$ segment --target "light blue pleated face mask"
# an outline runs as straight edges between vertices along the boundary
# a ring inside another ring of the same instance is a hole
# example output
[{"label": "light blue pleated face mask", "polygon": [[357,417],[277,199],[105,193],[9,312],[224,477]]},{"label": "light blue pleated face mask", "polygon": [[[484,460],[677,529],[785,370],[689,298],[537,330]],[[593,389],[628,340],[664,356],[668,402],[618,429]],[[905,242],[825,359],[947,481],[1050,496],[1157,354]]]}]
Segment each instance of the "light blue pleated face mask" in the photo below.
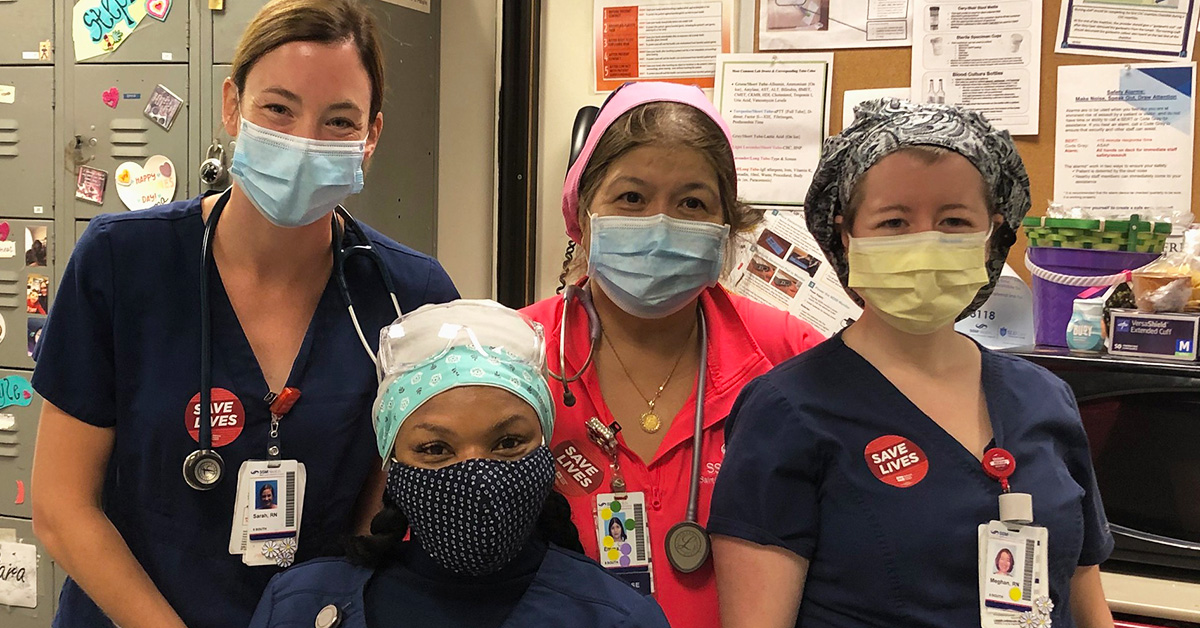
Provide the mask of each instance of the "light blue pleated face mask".
[{"label": "light blue pleated face mask", "polygon": [[270,222],[280,227],[296,227],[308,225],[326,215],[349,196],[362,190],[364,180],[362,168],[366,140],[346,141],[312,140],[270,130],[253,124],[242,118],[230,171],[235,182],[251,201]]},{"label": "light blue pleated face mask", "polygon": [[716,285],[723,267],[725,247],[730,226],[675,218],[661,214],[647,217],[591,216],[588,277],[597,282],[606,295],[625,312],[640,318],[662,318],[677,312],[694,299],[706,288]]}]

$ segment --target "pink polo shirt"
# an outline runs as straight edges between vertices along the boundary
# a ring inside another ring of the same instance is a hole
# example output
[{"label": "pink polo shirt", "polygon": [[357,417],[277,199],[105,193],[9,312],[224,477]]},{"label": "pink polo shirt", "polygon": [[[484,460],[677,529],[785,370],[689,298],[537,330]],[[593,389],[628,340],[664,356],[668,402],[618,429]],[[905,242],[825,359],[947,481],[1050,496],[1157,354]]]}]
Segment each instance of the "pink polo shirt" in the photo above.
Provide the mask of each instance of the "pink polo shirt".
[{"label": "pink polo shirt", "polygon": [[[809,325],[785,312],[727,292],[721,286],[706,290],[700,297],[708,331],[706,392],[703,427],[698,520],[702,525],[708,518],[714,483],[724,456],[724,420],[743,385],[785,360],[825,339]],[[671,423],[654,458],[646,462],[626,446],[620,434],[617,456],[629,492],[645,492],[656,598],[672,625],[693,628],[720,627],[712,560],[692,574],[677,573],[667,561],[664,543],[665,532],[685,518],[692,460],[692,439],[696,401],[694,392]],[[587,555],[599,558],[594,515],[596,494],[611,492],[610,457],[589,440],[584,422],[594,416],[608,426],[614,419],[603,400],[594,368],[590,368],[572,388],[577,400],[573,408],[562,405],[562,384],[551,380],[557,415],[551,446],[557,459],[557,489],[567,496]],[[556,295],[522,310],[545,327],[549,367],[558,372],[558,353],[563,299]],[[574,301],[568,314],[567,371],[574,374],[588,354],[587,319],[582,307]],[[571,461],[566,453],[583,455]]]}]

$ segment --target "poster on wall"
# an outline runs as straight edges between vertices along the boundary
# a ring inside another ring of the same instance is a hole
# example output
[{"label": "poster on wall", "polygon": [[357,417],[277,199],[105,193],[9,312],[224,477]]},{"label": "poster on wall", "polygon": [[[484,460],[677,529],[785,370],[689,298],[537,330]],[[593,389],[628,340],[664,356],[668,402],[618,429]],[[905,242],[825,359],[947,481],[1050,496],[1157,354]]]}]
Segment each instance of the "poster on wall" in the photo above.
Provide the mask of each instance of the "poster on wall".
[{"label": "poster on wall", "polygon": [[914,35],[912,50],[911,97],[912,102],[942,103],[965,106],[983,114],[995,125],[1015,135],[1034,135],[1038,134],[1040,85],[1041,23],[1042,4],[1040,0],[1020,0],[992,3],[961,1],[915,0]]},{"label": "poster on wall", "polygon": [[731,291],[756,301],[785,310],[810,324],[826,337],[832,336],[861,315],[861,310],[845,292],[834,270],[828,263],[806,225],[803,210],[768,209],[752,240],[744,242],[737,252],[736,267],[724,285]]},{"label": "poster on wall", "polygon": [[912,44],[912,0],[759,0],[758,33],[760,50],[834,49],[841,48],[904,47]]},{"label": "poster on wall", "polygon": [[750,204],[802,205],[829,129],[829,109],[833,63],[833,53],[796,53],[792,54],[754,54],[720,55],[717,65],[718,82],[714,93],[715,104],[730,127],[738,169],[739,195]]},{"label": "poster on wall", "polygon": [[1194,118],[1195,63],[1129,64],[1063,66],[1059,68],[1056,125],[1054,187],[1055,200],[1069,207],[1087,207],[1095,213],[1124,217],[1134,213],[1144,216],[1170,216],[1191,210]]},{"label": "poster on wall", "polygon": [[666,81],[697,85],[703,88],[713,88],[717,54],[730,52],[733,47],[733,22],[735,11],[733,0],[715,0],[682,2],[678,0],[594,0],[594,83],[596,92],[608,92],[628,82],[641,81]]},{"label": "poster on wall", "polygon": [[1194,49],[1198,20],[1196,0],[1062,0],[1055,53],[1060,53],[1166,61],[1190,58]]}]

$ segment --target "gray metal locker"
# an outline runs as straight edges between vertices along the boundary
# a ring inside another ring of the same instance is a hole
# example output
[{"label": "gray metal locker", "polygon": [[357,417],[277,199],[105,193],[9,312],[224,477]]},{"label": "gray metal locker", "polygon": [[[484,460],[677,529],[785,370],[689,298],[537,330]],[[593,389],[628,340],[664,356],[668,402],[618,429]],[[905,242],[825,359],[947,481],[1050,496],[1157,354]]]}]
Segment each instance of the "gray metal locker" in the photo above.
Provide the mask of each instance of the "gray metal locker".
[{"label": "gray metal locker", "polygon": [[[188,66],[174,64],[148,64],[144,65],[115,65],[76,67],[73,73],[75,117],[74,129],[64,129],[70,143],[76,135],[83,145],[78,160],[89,166],[108,172],[107,190],[102,206],[83,200],[74,199],[73,215],[77,218],[89,218],[100,214],[126,211],[117,191],[117,166],[124,162],[133,162],[141,166],[150,156],[162,154],[174,163],[176,182],[175,200],[187,198],[191,169],[191,146],[189,141]],[[184,101],[168,132],[144,115],[148,100],[160,83]],[[114,89],[121,95],[114,108],[104,102],[104,93]]]},{"label": "gray metal locker", "polygon": [[[42,399],[33,392],[29,380],[32,373],[0,369],[0,404],[11,404],[6,406],[0,405],[0,516],[32,518],[31,500],[32,490],[30,482],[34,444]],[[16,330],[6,330],[5,339],[11,334]]]},{"label": "gray metal locker", "polygon": [[[212,12],[212,62],[216,65],[231,65],[233,56],[240,39],[241,34],[249,22],[266,3],[266,0],[238,0],[225,3],[225,10]],[[219,79],[214,77],[215,87],[219,87]]]},{"label": "gray metal locker", "polygon": [[[228,174],[228,168],[231,162],[236,143],[226,132],[222,121],[223,93],[222,94],[224,80],[231,75],[231,65],[217,65],[212,67],[211,112],[211,132],[207,142],[197,145],[197,166],[211,155],[215,158],[219,153],[225,170],[221,179],[211,186],[205,185],[204,189],[224,189],[230,185],[231,180]],[[219,147],[220,153],[213,150],[214,146]]]},{"label": "gray metal locker", "polygon": [[436,197],[439,102],[440,3],[435,1],[429,14],[383,2],[372,2],[371,6],[378,19],[387,70],[387,91],[383,108],[384,128],[382,136],[365,177],[364,191],[346,201],[346,207],[356,216],[395,240],[429,254],[436,253]]},{"label": "gray metal locker", "polygon": [[[182,63],[188,62],[189,40],[189,3],[176,0],[165,21],[159,21],[147,15],[114,51],[79,62],[87,64],[173,62]],[[81,24],[72,24],[73,28],[86,28]],[[74,52],[70,58],[74,60]],[[49,0],[35,0],[45,2]],[[66,2],[73,4],[72,0]]]},{"label": "gray metal locker", "polygon": [[9,25],[0,41],[0,64],[43,65],[53,65],[54,54],[55,22],[54,15],[55,3],[49,0],[0,0],[0,24]]},{"label": "gray metal locker", "polygon": [[75,221],[75,226],[74,243],[78,243],[78,242],[82,235],[89,225],[90,221],[84,220]]},{"label": "gray metal locker", "polygon": [[57,602],[58,592],[61,586],[54,563],[33,535],[31,521],[0,516],[0,539],[15,538],[17,542],[36,546],[38,555],[36,608],[29,608],[0,606],[0,624],[7,628],[46,628],[50,625]]},{"label": "gray metal locker", "polygon": [[10,94],[0,104],[0,185],[4,190],[4,217],[51,217],[54,206],[55,141],[54,130],[54,67],[0,67],[0,84]]},{"label": "gray metal locker", "polygon": [[54,235],[54,222],[49,220],[0,219],[0,234],[7,228],[9,245],[6,250],[0,241],[0,318],[3,324],[3,338],[0,342],[0,368],[32,369],[35,363],[30,355],[33,345],[38,339],[53,297],[56,279],[53,249]]}]

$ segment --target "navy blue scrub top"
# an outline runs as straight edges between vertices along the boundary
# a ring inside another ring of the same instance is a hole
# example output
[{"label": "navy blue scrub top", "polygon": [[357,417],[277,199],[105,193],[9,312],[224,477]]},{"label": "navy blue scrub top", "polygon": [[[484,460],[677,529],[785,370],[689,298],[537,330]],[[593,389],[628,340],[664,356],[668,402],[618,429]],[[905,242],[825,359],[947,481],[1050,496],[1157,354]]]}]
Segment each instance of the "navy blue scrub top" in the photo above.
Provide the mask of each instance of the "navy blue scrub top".
[{"label": "navy blue scrub top", "polygon": [[[920,410],[867,361],[844,344],[840,334],[751,382],[743,391],[726,423],[727,453],[714,490],[709,532],[786,549],[810,561],[797,624],[806,628],[840,627],[962,627],[979,625],[977,525],[998,518],[999,483],[986,476],[978,459]],[[1048,528],[1050,587],[1055,628],[1073,627],[1069,611],[1070,579],[1078,566],[1101,564],[1112,551],[1113,541],[1097,489],[1086,437],[1070,388],[1047,371],[1020,358],[982,349],[982,384],[997,445],[1010,451],[1017,460],[1011,490],[1033,494],[1034,524]],[[879,480],[866,453],[871,442],[883,436],[900,436],[922,449],[928,462],[927,476],[905,488]]]},{"label": "navy blue scrub top", "polygon": [[[269,579],[280,570],[272,566],[248,567],[228,551],[238,468],[245,459],[265,459],[270,418],[266,383],[217,273],[210,273],[213,344],[213,386],[234,392],[247,414],[241,435],[219,448],[227,473],[217,488],[203,493],[187,487],[182,476],[182,460],[198,446],[184,426],[191,399],[199,392],[200,337],[199,276],[203,226],[200,197],[152,209],[94,218],[74,249],[44,330],[32,384],[41,396],[71,416],[97,427],[115,428],[115,442],[105,481],[102,507],[149,576],[189,628],[234,628],[247,625]],[[319,555],[353,529],[354,506],[371,468],[379,464],[370,414],[377,387],[375,370],[356,334],[332,276],[316,309],[287,384],[301,390],[301,398],[279,424],[282,456],[306,464],[307,484],[297,562]],[[402,311],[459,297],[454,286],[438,262],[363,226],[391,274]],[[346,276],[365,335],[374,348],[379,329],[395,320],[395,313],[376,267],[359,254],[347,261]],[[73,580],[66,580],[54,626],[62,628],[94,628],[112,625]]]}]

